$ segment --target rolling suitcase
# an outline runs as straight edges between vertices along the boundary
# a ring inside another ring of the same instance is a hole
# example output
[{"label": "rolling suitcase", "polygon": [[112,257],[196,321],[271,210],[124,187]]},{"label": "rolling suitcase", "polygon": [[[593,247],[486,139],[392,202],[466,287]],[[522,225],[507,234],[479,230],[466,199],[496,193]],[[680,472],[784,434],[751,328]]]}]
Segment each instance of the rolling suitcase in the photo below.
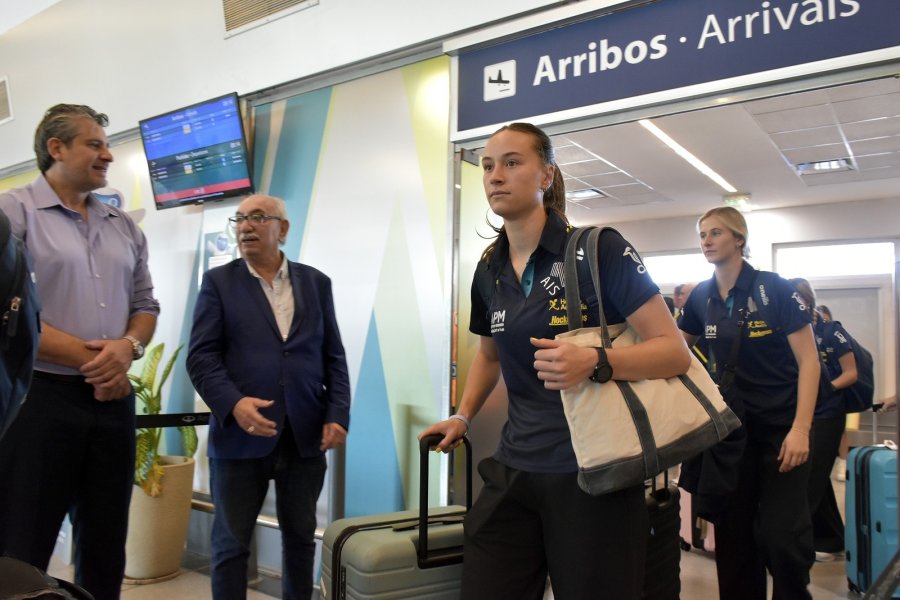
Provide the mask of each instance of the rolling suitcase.
[{"label": "rolling suitcase", "polygon": [[[865,592],[886,567],[898,549],[897,449],[883,446],[869,446],[852,449],[847,460],[848,469],[846,481],[845,511],[846,515],[845,532],[847,578],[850,591]],[[900,595],[896,590],[893,597],[897,599]]]},{"label": "rolling suitcase", "polygon": [[321,600],[398,600],[402,599],[459,600],[462,566],[463,517],[471,506],[472,474],[472,454],[468,439],[463,438],[466,448],[466,506],[451,506],[428,510],[428,469],[429,447],[438,443],[444,437],[439,434],[423,438],[420,442],[420,507],[416,510],[336,520],[326,528],[323,538],[320,596]]},{"label": "rolling suitcase", "polygon": [[680,565],[681,553],[679,501],[680,491],[674,483],[670,483],[666,472],[663,486],[657,489],[655,477],[652,481],[652,489],[646,499],[650,526],[649,530],[646,555],[644,584],[642,600],[677,600],[680,596]]}]

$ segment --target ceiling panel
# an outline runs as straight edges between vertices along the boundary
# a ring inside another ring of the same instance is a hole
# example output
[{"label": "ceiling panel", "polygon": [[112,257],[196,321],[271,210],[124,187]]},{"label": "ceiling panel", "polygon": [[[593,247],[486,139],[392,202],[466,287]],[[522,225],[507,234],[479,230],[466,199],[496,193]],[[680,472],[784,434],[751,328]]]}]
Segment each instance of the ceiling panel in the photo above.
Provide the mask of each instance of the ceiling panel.
[{"label": "ceiling panel", "polygon": [[835,124],[834,114],[830,105],[819,105],[759,114],[756,114],[756,119],[765,132],[773,133],[800,130],[826,126]]},{"label": "ceiling panel", "polygon": [[602,160],[592,160],[569,164],[559,163],[564,175],[575,177],[580,177],[594,175],[599,175],[613,173],[622,173]]},{"label": "ceiling panel", "polygon": [[900,151],[900,136],[887,136],[873,139],[851,142],[850,145],[854,155],[865,155]]},{"label": "ceiling panel", "polygon": [[787,150],[782,153],[788,161],[794,165],[802,163],[814,162],[832,160],[843,158],[847,158],[851,155],[844,144],[829,144],[827,145]]},{"label": "ceiling panel", "polygon": [[[603,190],[606,194],[620,199],[637,196],[651,195],[652,189],[645,185],[640,183],[632,183],[614,186],[609,186]],[[657,196],[660,198],[664,198],[659,194],[654,192],[653,196]]]},{"label": "ceiling panel", "polygon": [[[895,166],[881,169],[876,169],[860,171],[860,181],[889,180],[897,180],[900,176],[900,167],[895,162]],[[898,214],[898,223],[900,223],[900,214]]]},{"label": "ceiling panel", "polygon": [[772,138],[778,148],[783,149],[789,149],[828,144],[843,143],[843,136],[841,130],[837,125],[820,127],[773,134]]},{"label": "ceiling panel", "polygon": [[596,157],[582,149],[581,147],[569,144],[566,144],[564,140],[562,146],[558,140],[554,140],[557,164],[564,164],[596,160]]},{"label": "ceiling panel", "polygon": [[578,178],[592,187],[600,188],[605,190],[607,187],[621,185],[636,183],[634,179],[626,174],[621,172],[599,175],[582,177]]},{"label": "ceiling panel", "polygon": [[833,104],[835,114],[841,123],[853,122],[884,117],[891,117],[900,115],[900,93],[894,93],[854,99]]},{"label": "ceiling panel", "polygon": [[888,153],[855,157],[860,170],[878,169],[886,167],[893,167],[900,166],[900,153],[897,152],[893,153]]},{"label": "ceiling panel", "polygon": [[845,124],[841,126],[848,141],[866,139],[888,135],[900,135],[900,117],[883,117],[877,119]]}]

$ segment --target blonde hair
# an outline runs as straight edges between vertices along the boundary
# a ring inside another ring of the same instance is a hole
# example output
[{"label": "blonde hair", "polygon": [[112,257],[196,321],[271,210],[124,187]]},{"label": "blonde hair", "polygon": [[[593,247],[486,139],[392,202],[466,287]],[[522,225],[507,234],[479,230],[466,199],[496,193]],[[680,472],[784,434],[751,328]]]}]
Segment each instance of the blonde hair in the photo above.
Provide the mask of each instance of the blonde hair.
[{"label": "blonde hair", "polygon": [[698,232],[703,221],[710,217],[714,216],[720,219],[736,238],[742,241],[741,253],[744,258],[749,257],[748,235],[749,237],[748,227],[745,219],[739,210],[729,206],[722,206],[713,208],[705,212],[698,220],[696,225]]}]

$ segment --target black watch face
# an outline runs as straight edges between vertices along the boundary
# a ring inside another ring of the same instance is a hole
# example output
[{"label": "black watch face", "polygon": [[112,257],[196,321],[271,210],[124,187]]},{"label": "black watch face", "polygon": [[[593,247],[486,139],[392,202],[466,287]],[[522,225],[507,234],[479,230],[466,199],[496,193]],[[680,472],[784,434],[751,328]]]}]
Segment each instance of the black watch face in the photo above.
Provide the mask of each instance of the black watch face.
[{"label": "black watch face", "polygon": [[608,364],[600,364],[595,367],[594,373],[591,378],[594,381],[598,383],[605,383],[609,381],[612,376],[612,367]]}]

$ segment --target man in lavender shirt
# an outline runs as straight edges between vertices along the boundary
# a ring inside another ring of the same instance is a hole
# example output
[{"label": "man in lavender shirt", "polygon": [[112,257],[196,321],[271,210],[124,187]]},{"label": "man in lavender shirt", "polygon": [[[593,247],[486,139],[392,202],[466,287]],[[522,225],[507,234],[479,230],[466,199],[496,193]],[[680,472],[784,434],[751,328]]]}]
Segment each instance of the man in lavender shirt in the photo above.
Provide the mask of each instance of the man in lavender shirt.
[{"label": "man in lavender shirt", "polygon": [[113,160],[104,131],[108,117],[86,106],[62,104],[49,108],[36,130],[34,147],[41,174],[31,184],[0,194],[0,207],[8,216],[14,233],[23,240],[32,257],[38,292],[42,300],[42,331],[33,380],[27,400],[0,446],[0,471],[5,477],[0,489],[0,555],[7,554],[46,570],[62,520],[68,512],[74,528],[76,582],[100,600],[118,599],[124,573],[127,520],[133,477],[135,446],[134,394],[126,374],[133,360],[141,356],[154,331],[159,310],[147,264],[148,252],[145,236],[124,211],[99,202],[90,192],[106,185],[106,171]]}]

